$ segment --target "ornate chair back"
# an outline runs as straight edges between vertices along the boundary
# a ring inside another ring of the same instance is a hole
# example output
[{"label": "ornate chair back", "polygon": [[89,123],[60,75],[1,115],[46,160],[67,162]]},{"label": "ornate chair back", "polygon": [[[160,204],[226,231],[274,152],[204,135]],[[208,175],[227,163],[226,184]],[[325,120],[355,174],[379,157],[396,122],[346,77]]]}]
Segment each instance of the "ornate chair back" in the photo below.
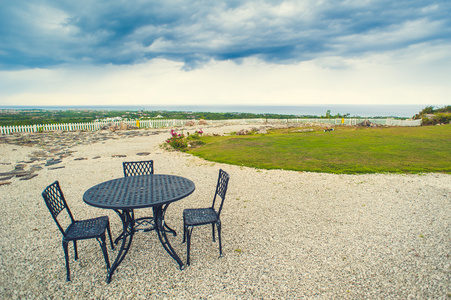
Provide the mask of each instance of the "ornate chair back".
[{"label": "ornate chair back", "polygon": [[[224,171],[220,168],[219,173],[218,180],[214,197],[213,199],[212,208],[217,211],[218,217],[219,218],[224,202],[227,190],[229,178],[230,178],[229,174]],[[215,209],[215,205],[219,205],[219,206],[217,210]],[[218,200],[216,199],[219,198]]]},{"label": "ornate chair back", "polygon": [[49,210],[51,214],[59,229],[64,237],[66,234],[64,228],[67,228],[67,226],[63,227],[61,223],[59,218],[59,214],[64,210],[66,210],[68,214],[71,224],[75,221],[73,216],[68,206],[58,181],[56,181],[49,186],[41,193]]},{"label": "ornate chair back", "polygon": [[126,177],[130,176],[145,175],[154,174],[153,161],[154,160],[149,160],[151,161],[145,161],[127,162],[123,162],[123,166],[124,176]]}]

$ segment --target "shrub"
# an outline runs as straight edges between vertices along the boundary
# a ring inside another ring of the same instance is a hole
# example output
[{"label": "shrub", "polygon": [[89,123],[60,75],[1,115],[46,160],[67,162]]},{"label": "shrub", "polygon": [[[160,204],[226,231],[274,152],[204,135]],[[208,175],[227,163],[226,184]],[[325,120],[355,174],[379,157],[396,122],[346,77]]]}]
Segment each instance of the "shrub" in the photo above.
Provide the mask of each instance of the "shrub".
[{"label": "shrub", "polygon": [[174,131],[176,130],[171,129],[171,136],[167,141],[166,139],[167,144],[168,144],[175,149],[179,150],[184,149],[187,147],[187,141],[183,133],[182,134],[178,134]]},{"label": "shrub", "polygon": [[451,105],[450,107],[449,105],[442,108],[435,108],[432,106],[428,106],[424,108],[424,109],[414,116],[414,119],[422,119],[422,125],[427,125],[446,124],[451,122]]},{"label": "shrub", "polygon": [[185,151],[189,147],[196,147],[205,144],[205,142],[201,141],[200,142],[200,138],[203,134],[203,133],[202,129],[201,129],[190,135],[189,132],[186,137],[183,133],[181,134],[177,134],[172,128],[171,133],[171,137],[165,142],[173,148],[177,150]]},{"label": "shrub", "polygon": [[188,140],[197,140],[201,138],[199,137],[201,137],[203,133],[202,129],[199,129],[201,130],[197,131],[194,133],[190,135],[188,135]]},{"label": "shrub", "polygon": [[438,113],[431,117],[430,118],[423,116],[422,119],[422,125],[431,125],[442,124],[446,124],[451,122],[451,114],[449,113]]}]

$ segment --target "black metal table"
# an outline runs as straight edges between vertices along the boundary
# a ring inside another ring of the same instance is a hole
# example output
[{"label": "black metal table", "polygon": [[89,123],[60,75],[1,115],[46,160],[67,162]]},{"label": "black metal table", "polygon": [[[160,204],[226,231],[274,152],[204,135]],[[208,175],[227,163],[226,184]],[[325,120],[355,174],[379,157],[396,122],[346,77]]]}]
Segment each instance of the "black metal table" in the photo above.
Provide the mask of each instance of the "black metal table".
[{"label": "black metal table", "polygon": [[[191,180],[179,176],[169,175],[141,175],[119,178],[104,182],[89,189],[83,194],[83,200],[89,205],[102,208],[112,209],[120,216],[123,226],[123,230],[120,236],[115,241],[122,240],[121,246],[117,256],[108,273],[107,282],[109,283],[114,272],[125,257],[130,248],[134,233],[140,229],[139,226],[145,223],[151,224],[150,228],[145,229],[144,231],[155,230],[163,247],[169,254],[179,265],[180,269],[184,269],[183,263],[169,242],[166,233],[169,232],[177,234],[165,224],[164,216],[169,204],[188,196],[194,192],[195,186]],[[153,218],[149,218],[143,222],[134,219],[133,209],[153,207]]]}]

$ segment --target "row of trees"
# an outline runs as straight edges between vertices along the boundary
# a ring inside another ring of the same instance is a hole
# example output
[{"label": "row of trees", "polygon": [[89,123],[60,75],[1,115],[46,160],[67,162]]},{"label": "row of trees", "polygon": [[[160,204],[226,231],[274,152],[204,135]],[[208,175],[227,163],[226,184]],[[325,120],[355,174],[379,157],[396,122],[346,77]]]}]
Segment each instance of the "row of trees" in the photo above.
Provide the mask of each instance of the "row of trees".
[{"label": "row of trees", "polygon": [[115,118],[120,117],[125,120],[134,120],[138,119],[145,120],[154,118],[175,119],[194,119],[215,120],[238,119],[265,118],[280,119],[295,118],[295,115],[266,114],[238,113],[224,113],[202,112],[166,111],[143,111],[99,110],[87,110],[83,109],[77,110],[72,109],[68,110],[46,110],[40,109],[14,110],[4,109],[0,111],[0,126],[34,125],[45,124],[77,123],[88,122],[92,122],[98,119]]},{"label": "row of trees", "polygon": [[446,124],[451,123],[451,105],[449,105],[442,108],[435,108],[432,106],[428,106],[424,108],[424,109],[414,116],[414,119],[422,119],[422,125],[427,125]]},{"label": "row of trees", "polygon": [[[192,112],[174,111],[147,111],[143,110],[139,111],[101,110],[88,110],[84,109],[76,110],[72,109],[66,110],[45,110],[41,109],[23,110],[5,110],[0,110],[0,126],[28,125],[72,123],[92,122],[97,119],[112,118],[120,117],[124,119],[143,119],[143,120],[155,118],[174,119],[193,119],[216,120],[239,119],[265,118],[278,119],[286,119],[300,117],[295,115],[269,114],[237,113]],[[413,118],[417,119],[423,119],[423,125],[431,125],[439,123],[449,123],[451,120],[451,106],[446,106],[442,108],[435,108],[432,106],[427,106]],[[338,115],[332,115],[328,109],[325,116],[304,116],[302,117],[325,118],[336,118],[349,117],[350,114]]]}]

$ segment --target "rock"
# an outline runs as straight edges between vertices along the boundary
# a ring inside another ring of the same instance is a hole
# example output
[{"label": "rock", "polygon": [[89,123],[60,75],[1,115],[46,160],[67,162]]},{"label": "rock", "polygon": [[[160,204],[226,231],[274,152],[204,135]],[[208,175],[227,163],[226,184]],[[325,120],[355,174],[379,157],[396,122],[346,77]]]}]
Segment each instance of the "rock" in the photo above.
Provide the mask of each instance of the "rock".
[{"label": "rock", "polygon": [[141,153],[137,153],[136,155],[141,156],[145,156],[150,154],[150,152],[139,152]]},{"label": "rock", "polygon": [[62,162],[62,160],[60,159],[50,159],[46,162],[45,166],[49,166],[57,164]]},{"label": "rock", "polygon": [[244,129],[241,130],[237,132],[236,131],[236,135],[248,135],[249,133],[249,131]]},{"label": "rock", "polygon": [[114,132],[118,130],[118,126],[116,124],[112,123],[111,123],[108,128],[111,132]]},{"label": "rock", "polygon": [[21,178],[18,180],[29,180],[39,175],[37,174],[31,174],[29,175]]},{"label": "rock", "polygon": [[185,123],[185,126],[194,126],[197,124],[193,121],[189,121]]},{"label": "rock", "polygon": [[365,120],[365,121],[358,123],[357,126],[371,127],[369,126],[371,126],[371,122],[369,120]]},{"label": "rock", "polygon": [[48,168],[48,170],[52,170],[65,168],[65,166],[59,166],[57,167],[52,167]]},{"label": "rock", "polygon": [[373,123],[368,120],[366,120],[362,122],[357,124],[357,126],[366,127],[377,127],[382,125],[374,123]]},{"label": "rock", "polygon": [[127,130],[128,128],[127,124],[123,123],[120,123],[119,125],[119,129],[122,130]]},{"label": "rock", "polygon": [[257,128],[257,133],[260,134],[267,134],[267,128],[263,126],[261,127],[258,129]]},{"label": "rock", "polygon": [[24,170],[24,169],[26,165],[24,164],[19,164],[15,166],[15,170]]},{"label": "rock", "polygon": [[16,172],[14,173],[15,177],[22,177],[31,175],[34,172],[32,171],[23,171],[19,172]]},{"label": "rock", "polygon": [[34,171],[38,171],[43,169],[43,167],[38,165],[34,165],[30,167],[30,170]]},{"label": "rock", "polygon": [[16,170],[12,171],[4,173],[0,173],[0,176],[15,176],[19,177],[21,176],[25,176],[32,173],[31,171],[25,171]]},{"label": "rock", "polygon": [[198,123],[198,125],[208,125],[208,124],[205,120],[201,119],[200,119]]}]

